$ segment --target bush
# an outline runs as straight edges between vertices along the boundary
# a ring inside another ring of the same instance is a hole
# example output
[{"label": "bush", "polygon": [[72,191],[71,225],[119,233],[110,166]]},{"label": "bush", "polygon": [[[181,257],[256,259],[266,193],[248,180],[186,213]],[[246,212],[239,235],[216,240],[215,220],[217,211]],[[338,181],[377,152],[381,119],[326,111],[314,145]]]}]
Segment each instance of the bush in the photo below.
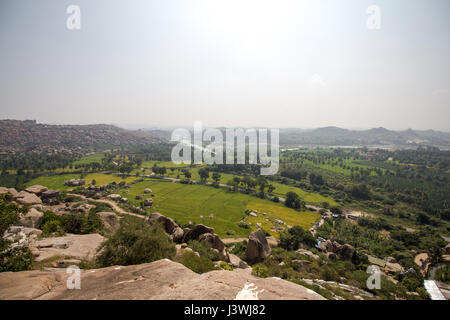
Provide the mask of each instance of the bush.
[{"label": "bush", "polygon": [[97,259],[98,266],[104,267],[114,265],[128,265],[146,263],[166,258],[170,259],[175,255],[176,251],[174,243],[168,237],[164,229],[160,224],[156,223],[150,226],[137,218],[127,216],[122,219],[119,229],[107,240],[100,247],[101,252]]},{"label": "bush", "polygon": [[295,209],[299,209],[305,206],[305,204],[299,197],[296,193],[292,192],[288,192],[286,195],[285,204],[287,207]]},{"label": "bush", "polygon": [[293,227],[284,231],[280,235],[280,247],[281,247],[287,250],[295,250],[299,249],[301,243],[311,247],[316,244],[316,240],[312,234],[308,231],[305,231],[302,227],[298,226]]},{"label": "bush", "polygon": [[265,278],[269,277],[269,271],[267,267],[258,264],[254,266],[253,265],[252,275],[263,278]]},{"label": "bush", "polygon": [[199,241],[193,240],[188,242],[188,247],[189,247],[194,251],[199,253],[201,257],[204,257],[212,261],[219,261],[220,257],[219,253],[213,250],[212,249],[210,244],[204,241]]},{"label": "bush", "polygon": [[22,247],[18,247],[1,252],[0,253],[0,272],[14,272],[30,270],[32,266],[33,262],[33,258],[32,254],[27,246]]},{"label": "bush", "polygon": [[213,262],[207,258],[202,256],[198,256],[193,252],[186,252],[182,257],[180,262],[185,266],[193,271],[197,273],[203,273],[208,272],[213,270],[217,270],[217,268],[215,267]]}]

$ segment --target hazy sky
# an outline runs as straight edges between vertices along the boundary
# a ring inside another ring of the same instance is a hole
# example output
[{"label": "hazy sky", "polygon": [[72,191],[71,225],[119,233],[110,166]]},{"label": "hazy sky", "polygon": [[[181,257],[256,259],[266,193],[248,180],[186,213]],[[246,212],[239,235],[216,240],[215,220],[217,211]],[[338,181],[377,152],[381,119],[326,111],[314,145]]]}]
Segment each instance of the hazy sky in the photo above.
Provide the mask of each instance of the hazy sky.
[{"label": "hazy sky", "polygon": [[[310,0],[75,0],[65,1],[43,0],[0,0],[0,118],[33,119],[48,123],[97,123],[138,124],[142,126],[192,126],[195,120],[203,121],[205,125],[222,126],[316,127],[332,125],[350,128],[386,127],[393,130],[403,128],[450,130],[450,1],[446,0]],[[81,8],[81,30],[70,30],[66,27],[67,7],[73,3]],[[377,5],[381,10],[380,30],[369,29],[367,7]]]}]

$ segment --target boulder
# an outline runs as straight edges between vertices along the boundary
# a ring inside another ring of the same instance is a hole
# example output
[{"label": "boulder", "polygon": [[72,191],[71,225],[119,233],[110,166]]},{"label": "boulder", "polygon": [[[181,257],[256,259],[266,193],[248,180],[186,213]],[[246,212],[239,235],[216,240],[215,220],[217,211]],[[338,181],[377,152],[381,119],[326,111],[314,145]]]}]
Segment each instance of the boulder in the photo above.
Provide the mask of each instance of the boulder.
[{"label": "boulder", "polygon": [[48,188],[40,185],[34,185],[25,189],[28,193],[32,193],[40,196],[42,193],[48,190]]},{"label": "boulder", "polygon": [[266,237],[268,243],[270,247],[278,247],[278,241],[275,237],[271,236],[267,236],[269,237]]},{"label": "boulder", "polygon": [[199,240],[200,235],[207,233],[213,234],[214,233],[214,229],[206,226],[202,224],[198,224],[190,228],[186,228],[184,233],[183,242],[187,242],[190,240]]},{"label": "boulder", "polygon": [[450,243],[446,245],[445,249],[444,249],[446,254],[450,254]]},{"label": "boulder", "polygon": [[319,258],[319,256],[315,254],[308,250],[302,249],[298,249],[296,252],[301,255],[304,256],[310,257],[311,258],[315,260],[318,260]]},{"label": "boulder", "polygon": [[335,253],[340,250],[341,246],[339,243],[333,240],[328,240],[326,241],[325,242],[326,252],[331,252]]},{"label": "boulder", "polygon": [[153,204],[153,200],[152,198],[148,198],[144,200],[144,206],[151,207]]},{"label": "boulder", "polygon": [[172,234],[175,230],[175,229],[179,227],[172,218],[167,217],[157,212],[153,212],[149,218],[148,220],[150,223],[159,222],[164,226],[165,230],[168,234]]},{"label": "boulder", "polygon": [[326,255],[327,259],[331,260],[332,261],[336,261],[337,259],[337,257],[335,253],[331,252],[327,252]]},{"label": "boulder", "polygon": [[111,230],[111,229],[115,229],[119,227],[119,218],[116,213],[112,212],[98,212],[97,214],[100,218],[105,228]]},{"label": "boulder", "polygon": [[83,186],[85,184],[85,180],[81,179],[69,179],[71,180],[67,180],[63,182],[63,185],[70,186]]},{"label": "boulder", "polygon": [[271,249],[263,232],[260,228],[259,230],[252,232],[249,237],[248,243],[246,249],[246,254],[247,260],[253,263],[257,262],[262,261],[270,255]]},{"label": "boulder", "polygon": [[229,258],[225,249],[225,245],[222,241],[218,235],[211,233],[204,233],[199,236],[198,241],[205,241],[209,243],[213,249],[217,250],[220,255],[221,259],[225,261],[229,261]]},{"label": "boulder", "polygon": [[16,197],[18,195],[18,191],[17,193],[16,189],[12,188],[0,187],[0,194],[4,194],[9,193],[14,197]]},{"label": "boulder", "polygon": [[352,246],[348,244],[344,244],[335,252],[341,260],[351,260],[353,257],[356,251]]},{"label": "boulder", "polygon": [[393,257],[386,257],[385,260],[389,263],[397,263],[397,260]]},{"label": "boulder", "polygon": [[106,197],[108,198],[115,201],[120,201],[122,198],[120,194],[111,194]]},{"label": "boulder", "polygon": [[148,188],[147,187],[144,191],[145,195],[146,194],[152,193],[152,190]]},{"label": "boulder", "polygon": [[51,199],[55,198],[59,196],[60,192],[59,190],[48,190],[44,192],[43,192],[41,196],[41,198],[42,200]]},{"label": "boulder", "polygon": [[24,204],[22,205],[28,204],[32,205],[37,204],[42,204],[42,200],[39,197],[32,193],[29,193],[25,191],[20,191],[22,192],[18,193],[16,197],[14,197],[15,201],[19,203],[20,204]]},{"label": "boulder", "polygon": [[307,266],[311,264],[311,261],[305,260],[301,260],[295,259],[297,260],[292,260],[291,263],[296,266],[300,266],[302,267]]},{"label": "boulder", "polygon": [[171,236],[174,242],[181,242],[183,239],[184,234],[184,230],[182,228],[178,227],[177,228],[176,227],[171,235]]},{"label": "boulder", "polygon": [[153,212],[155,213],[152,213],[148,220],[148,222],[152,223],[157,222],[162,223],[162,224],[165,229],[166,233],[167,233],[171,236],[173,241],[176,242],[181,242],[183,239],[184,233],[183,229],[178,226],[173,219],[168,217],[164,216],[157,212]]},{"label": "boulder", "polygon": [[16,225],[25,227],[29,228],[33,228],[37,229],[40,225],[43,217],[43,213],[38,211],[34,208],[30,208],[30,209],[26,214],[22,216],[18,222],[17,221]]},{"label": "boulder", "polygon": [[42,233],[42,230],[36,228],[32,228],[24,227],[23,230],[24,234],[28,237],[30,238],[33,237],[37,238],[41,237]]},{"label": "boulder", "polygon": [[244,261],[243,262],[240,258],[233,254],[229,254],[229,263],[232,267],[237,268],[246,269],[244,268],[249,268],[248,264]]}]

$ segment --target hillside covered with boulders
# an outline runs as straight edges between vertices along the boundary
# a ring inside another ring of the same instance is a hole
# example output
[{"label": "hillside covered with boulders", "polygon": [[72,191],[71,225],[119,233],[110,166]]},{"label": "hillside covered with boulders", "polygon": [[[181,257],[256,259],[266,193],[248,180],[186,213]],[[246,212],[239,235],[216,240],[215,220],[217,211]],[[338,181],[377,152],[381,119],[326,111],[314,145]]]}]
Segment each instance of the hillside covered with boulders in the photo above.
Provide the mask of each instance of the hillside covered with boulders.
[{"label": "hillside covered with boulders", "polygon": [[52,153],[81,151],[79,150],[95,147],[118,147],[127,145],[148,144],[161,141],[160,139],[142,131],[135,131],[127,130],[111,125],[104,124],[86,125],[56,125],[42,124],[32,120],[21,121],[19,120],[0,120],[0,148],[3,154],[23,152],[41,152]]}]

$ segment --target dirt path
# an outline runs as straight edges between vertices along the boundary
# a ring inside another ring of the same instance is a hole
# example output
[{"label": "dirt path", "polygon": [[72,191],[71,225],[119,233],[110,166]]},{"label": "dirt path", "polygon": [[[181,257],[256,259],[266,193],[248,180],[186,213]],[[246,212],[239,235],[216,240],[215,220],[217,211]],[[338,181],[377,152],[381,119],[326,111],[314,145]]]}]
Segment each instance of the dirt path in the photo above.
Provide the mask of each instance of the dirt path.
[{"label": "dirt path", "polygon": [[241,242],[245,240],[248,240],[248,238],[223,238],[220,240],[222,240],[224,244],[228,244],[237,243]]},{"label": "dirt path", "polygon": [[120,207],[115,202],[111,200],[101,199],[94,199],[88,198],[83,195],[77,194],[68,193],[68,195],[75,196],[79,197],[85,201],[89,201],[93,202],[102,203],[109,205],[114,210],[121,214],[125,214],[133,216],[144,219],[146,216],[141,215],[134,213],[126,211]]}]

